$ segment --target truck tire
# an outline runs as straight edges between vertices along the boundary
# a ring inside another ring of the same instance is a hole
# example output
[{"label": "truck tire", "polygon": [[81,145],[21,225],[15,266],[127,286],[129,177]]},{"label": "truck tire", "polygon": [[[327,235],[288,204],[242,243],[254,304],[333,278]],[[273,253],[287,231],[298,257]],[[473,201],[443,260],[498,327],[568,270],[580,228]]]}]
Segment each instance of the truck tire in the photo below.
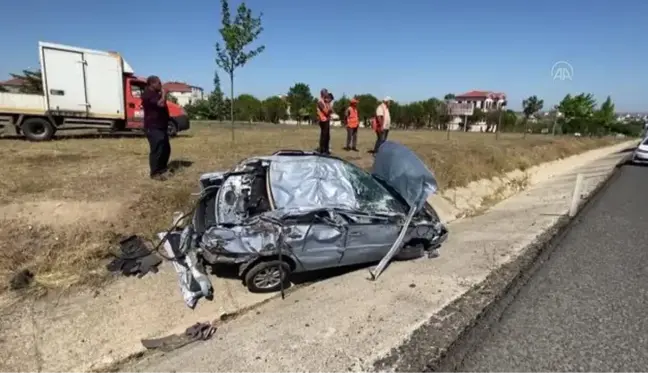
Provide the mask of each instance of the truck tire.
[{"label": "truck tire", "polygon": [[172,120],[170,120],[168,124],[168,133],[169,137],[173,137],[177,136],[178,132],[178,127],[176,123]]},{"label": "truck tire", "polygon": [[47,141],[52,139],[56,131],[53,125],[47,119],[41,118],[28,118],[22,123],[21,127],[21,131],[26,138],[31,141]]}]

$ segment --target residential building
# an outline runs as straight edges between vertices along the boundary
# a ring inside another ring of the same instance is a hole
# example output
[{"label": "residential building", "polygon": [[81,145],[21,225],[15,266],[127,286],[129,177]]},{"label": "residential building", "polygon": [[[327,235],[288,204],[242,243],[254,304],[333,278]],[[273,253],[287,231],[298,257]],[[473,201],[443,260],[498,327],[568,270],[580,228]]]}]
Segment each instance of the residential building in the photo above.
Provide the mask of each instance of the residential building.
[{"label": "residential building", "polygon": [[[499,92],[474,90],[455,96],[455,101],[459,103],[471,103],[475,109],[479,109],[484,112],[487,112],[491,110],[496,110],[504,105],[506,101],[506,94]],[[469,131],[474,132],[485,132],[489,130],[492,132],[496,132],[496,126],[492,126],[489,128],[485,120],[482,120],[470,126]],[[452,119],[448,125],[450,130],[459,130],[461,127],[463,122],[463,118],[457,116]]]},{"label": "residential building", "polygon": [[19,78],[13,78],[8,80],[0,82],[0,86],[5,90],[8,92],[14,93],[18,93],[20,92],[20,88],[25,84],[24,80]]},{"label": "residential building", "polygon": [[503,93],[488,91],[471,91],[454,97],[456,101],[462,103],[473,103],[475,109],[480,109],[485,112],[498,109],[506,100],[506,95]]},{"label": "residential building", "polygon": [[183,82],[167,82],[163,84],[163,89],[177,99],[179,105],[185,106],[194,102],[198,100],[204,99],[204,90],[200,87],[189,85]]}]

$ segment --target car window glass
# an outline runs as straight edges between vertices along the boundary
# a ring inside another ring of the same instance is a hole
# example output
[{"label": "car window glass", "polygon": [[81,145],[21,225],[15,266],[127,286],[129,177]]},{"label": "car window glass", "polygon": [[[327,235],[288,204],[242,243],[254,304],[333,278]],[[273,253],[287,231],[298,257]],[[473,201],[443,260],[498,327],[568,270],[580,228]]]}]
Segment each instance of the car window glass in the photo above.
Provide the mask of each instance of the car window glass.
[{"label": "car window glass", "polygon": [[360,210],[368,212],[389,212],[406,213],[405,208],[397,199],[372,176],[368,173],[355,165],[345,162],[345,168],[348,173],[350,182],[355,192],[356,198],[360,206]]},{"label": "car window glass", "polygon": [[648,145],[648,137],[644,139],[642,143],[642,145]]}]

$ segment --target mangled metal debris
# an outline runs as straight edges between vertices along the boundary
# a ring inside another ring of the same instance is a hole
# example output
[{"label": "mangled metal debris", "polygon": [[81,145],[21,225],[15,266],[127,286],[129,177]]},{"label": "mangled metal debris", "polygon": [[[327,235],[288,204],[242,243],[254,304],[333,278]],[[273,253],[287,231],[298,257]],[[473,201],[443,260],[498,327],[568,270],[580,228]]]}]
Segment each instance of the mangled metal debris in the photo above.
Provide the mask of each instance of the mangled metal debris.
[{"label": "mangled metal debris", "polygon": [[157,266],[163,261],[150,249],[151,245],[140,237],[135,235],[122,239],[119,243],[119,253],[113,254],[114,259],[105,266],[108,271],[117,273],[120,272],[125,276],[136,276],[141,278],[149,272],[158,273]]},{"label": "mangled metal debris", "polygon": [[210,323],[206,322],[204,323],[197,323],[186,329],[184,333],[180,334],[173,334],[165,337],[152,339],[142,339],[141,342],[144,347],[150,350],[159,350],[165,352],[169,352],[197,341],[203,341],[211,339],[217,328]]},{"label": "mangled metal debris", "polygon": [[335,157],[300,151],[281,151],[269,156],[246,159],[231,171],[205,174],[200,179],[201,193],[191,220],[180,230],[160,234],[160,239],[166,236],[164,247],[178,274],[183,296],[188,306],[194,307],[200,297],[213,297],[213,288],[204,268],[209,265],[228,264],[238,267],[238,274],[251,292],[272,292],[284,289],[292,273],[381,261],[371,276],[376,279],[392,258],[405,259],[423,256],[425,252],[437,254],[436,250],[449,234],[434,210],[425,200],[438,189],[434,176],[410,149],[389,140],[380,147],[371,174],[348,162]]}]

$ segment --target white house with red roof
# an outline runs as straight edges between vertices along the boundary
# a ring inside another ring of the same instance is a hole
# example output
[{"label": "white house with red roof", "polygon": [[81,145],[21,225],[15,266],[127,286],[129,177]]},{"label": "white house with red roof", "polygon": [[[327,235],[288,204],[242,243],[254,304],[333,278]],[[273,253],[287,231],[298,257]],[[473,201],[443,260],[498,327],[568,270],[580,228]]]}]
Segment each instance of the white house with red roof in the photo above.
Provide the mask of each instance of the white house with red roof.
[{"label": "white house with red roof", "polygon": [[485,112],[488,112],[490,110],[496,110],[500,107],[506,102],[506,96],[504,93],[489,91],[483,91],[473,90],[460,95],[456,95],[455,98],[456,101],[462,103],[473,103],[475,109],[480,109]]},{"label": "white house with red roof", "polygon": [[[491,110],[497,110],[506,105],[506,94],[499,92],[474,90],[458,95],[456,95],[454,101],[461,103],[471,103],[475,109],[479,109],[484,112],[487,112]],[[474,132],[484,132],[488,130],[488,124],[483,120],[470,126],[469,131]],[[456,116],[449,124],[451,130],[459,130],[464,119]],[[493,132],[497,129],[493,125],[489,130]]]},{"label": "white house with red roof", "polygon": [[165,91],[173,96],[177,99],[179,105],[185,106],[194,102],[198,100],[204,99],[204,90],[200,87],[190,85],[183,82],[178,82],[173,81],[162,84]]}]

